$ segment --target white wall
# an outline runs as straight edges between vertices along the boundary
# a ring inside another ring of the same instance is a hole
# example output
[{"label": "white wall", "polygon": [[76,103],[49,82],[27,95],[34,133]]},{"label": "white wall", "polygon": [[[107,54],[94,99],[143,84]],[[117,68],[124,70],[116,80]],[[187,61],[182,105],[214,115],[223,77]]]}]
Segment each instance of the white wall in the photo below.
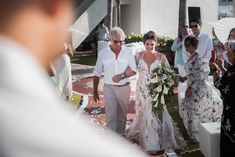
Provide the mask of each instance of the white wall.
[{"label": "white wall", "polygon": [[[187,6],[192,7],[200,7],[201,15],[202,27],[202,31],[205,32],[207,32],[210,36],[211,34],[212,27],[212,23],[213,23],[218,20],[218,0],[188,0],[188,2]],[[188,19],[188,14],[187,16],[187,21]]]},{"label": "white wall", "polygon": [[[132,33],[145,33],[150,30],[154,30],[157,34],[171,37],[173,38],[177,36],[178,26],[178,20],[179,0],[130,0],[128,5],[122,5],[122,27],[127,34]],[[211,29],[212,25],[210,23],[217,21],[218,15],[218,0],[187,0],[187,15],[188,13],[188,7],[200,7],[201,13],[201,19],[203,24],[202,29],[206,33],[211,34]],[[188,25],[188,14],[186,18]]]},{"label": "white wall", "polygon": [[144,33],[150,30],[152,30],[156,32],[156,34],[161,35],[167,36],[174,37],[177,35],[178,25],[178,12],[179,0],[141,0],[141,33]]},{"label": "white wall", "polygon": [[134,33],[138,33],[142,32],[140,30],[141,23],[140,18],[141,11],[140,13],[140,0],[129,0],[129,4],[127,5],[122,5],[121,8],[121,26],[125,32],[127,34]]}]

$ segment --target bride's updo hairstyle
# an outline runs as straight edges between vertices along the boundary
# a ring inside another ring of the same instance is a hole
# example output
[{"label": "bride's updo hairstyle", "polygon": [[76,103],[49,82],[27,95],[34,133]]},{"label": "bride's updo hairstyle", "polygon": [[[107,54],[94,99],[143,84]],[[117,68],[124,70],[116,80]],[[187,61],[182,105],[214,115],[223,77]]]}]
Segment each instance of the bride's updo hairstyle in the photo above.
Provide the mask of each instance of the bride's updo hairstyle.
[{"label": "bride's updo hairstyle", "polygon": [[144,43],[148,40],[155,40],[153,41],[157,42],[157,38],[155,32],[154,31],[150,31],[146,33],[143,37],[143,43],[146,44]]}]

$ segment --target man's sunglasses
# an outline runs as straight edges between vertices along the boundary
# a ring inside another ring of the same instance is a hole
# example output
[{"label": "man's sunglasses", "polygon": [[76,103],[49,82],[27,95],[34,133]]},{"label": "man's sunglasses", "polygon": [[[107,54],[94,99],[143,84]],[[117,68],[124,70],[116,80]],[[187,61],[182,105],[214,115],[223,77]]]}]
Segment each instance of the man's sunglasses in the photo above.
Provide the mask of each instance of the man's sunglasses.
[{"label": "man's sunglasses", "polygon": [[123,42],[124,41],[113,40],[112,38],[112,40],[115,44],[119,43],[122,44]]},{"label": "man's sunglasses", "polygon": [[198,28],[198,25],[190,25],[190,28],[195,28],[193,27]]}]

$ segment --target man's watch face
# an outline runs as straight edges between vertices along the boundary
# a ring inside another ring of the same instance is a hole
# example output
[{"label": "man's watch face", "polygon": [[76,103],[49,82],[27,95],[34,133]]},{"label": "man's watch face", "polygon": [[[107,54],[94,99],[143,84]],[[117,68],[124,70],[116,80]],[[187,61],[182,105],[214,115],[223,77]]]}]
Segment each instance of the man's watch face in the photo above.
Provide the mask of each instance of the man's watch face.
[{"label": "man's watch face", "polygon": [[123,75],[122,73],[122,79],[126,78],[125,77],[124,73]]}]

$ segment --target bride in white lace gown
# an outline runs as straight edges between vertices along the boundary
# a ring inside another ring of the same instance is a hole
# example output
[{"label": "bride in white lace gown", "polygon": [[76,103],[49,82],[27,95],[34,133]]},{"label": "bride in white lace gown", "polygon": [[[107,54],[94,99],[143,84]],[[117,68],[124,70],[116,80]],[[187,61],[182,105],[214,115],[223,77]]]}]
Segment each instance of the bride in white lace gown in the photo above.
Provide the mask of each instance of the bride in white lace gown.
[{"label": "bride in white lace gown", "polygon": [[179,148],[184,145],[184,141],[182,137],[179,133],[165,106],[162,112],[155,116],[152,112],[152,97],[150,96],[148,86],[150,82],[150,77],[153,69],[161,66],[170,67],[165,55],[155,51],[156,41],[156,37],[155,33],[151,31],[144,35],[144,39],[145,51],[136,54],[136,59],[138,71],[138,75],[136,93],[136,98],[135,102],[136,110],[136,115],[134,120],[132,124],[128,129],[126,134],[127,138],[138,143],[145,151],[150,152],[156,152],[164,149],[168,147],[175,148]]}]

